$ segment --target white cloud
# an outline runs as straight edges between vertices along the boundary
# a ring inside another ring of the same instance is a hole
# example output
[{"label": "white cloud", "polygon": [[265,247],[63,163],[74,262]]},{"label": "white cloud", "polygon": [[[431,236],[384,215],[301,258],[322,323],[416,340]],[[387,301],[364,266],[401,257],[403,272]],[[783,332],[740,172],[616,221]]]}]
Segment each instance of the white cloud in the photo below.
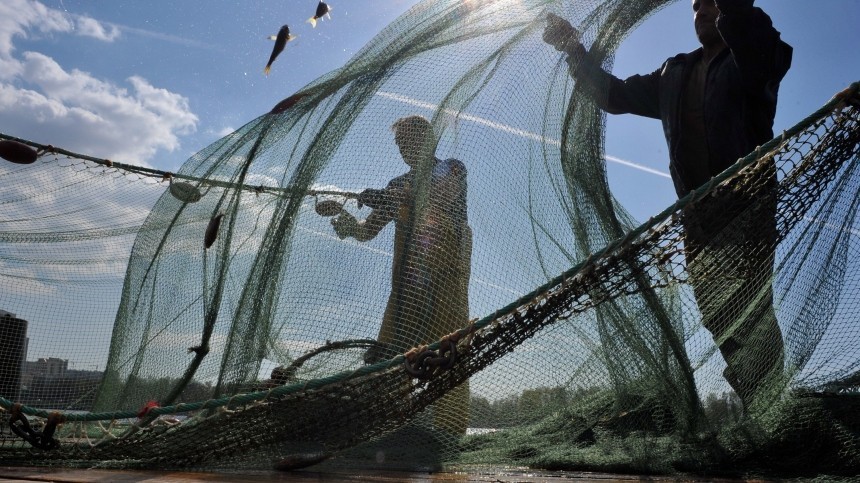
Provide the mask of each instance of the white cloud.
[{"label": "white cloud", "polygon": [[[32,0],[0,0],[0,131],[78,152],[122,162],[145,165],[161,150],[172,151],[180,148],[180,136],[194,132],[198,122],[185,97],[153,85],[141,76],[132,76],[118,84],[77,69],[63,66],[45,53],[16,51],[14,40],[27,38],[36,39],[47,34],[86,36],[107,43],[118,38],[119,29],[90,18],[69,15]],[[154,198],[165,188],[135,183],[110,184],[111,177],[99,177],[100,199],[94,201],[93,196],[77,188],[61,189],[60,184],[73,184],[69,177],[73,172],[64,172],[51,164],[53,176],[30,177],[26,184],[11,186],[6,199],[16,201],[3,206],[4,232],[57,232],[109,228],[116,228],[116,219],[128,226],[140,226]],[[53,290],[53,285],[41,281],[53,280],[58,284],[65,283],[69,275],[62,265],[37,264],[38,258],[22,255],[21,260],[36,260],[28,265],[0,262],[0,293],[18,293],[8,286],[23,288],[31,296]],[[86,275],[91,280],[122,276],[133,237],[122,237],[128,244],[118,248],[116,237],[63,246],[69,248],[57,255],[58,259],[78,253],[101,253],[107,260],[91,264]],[[37,249],[38,244],[6,245],[7,255],[13,256],[16,250]],[[13,226],[11,219],[28,220]],[[63,214],[52,218],[44,213]],[[104,213],[111,213],[115,218],[105,218]],[[3,163],[0,172],[10,166]],[[121,196],[111,190],[122,191]]]},{"label": "white cloud", "polygon": [[160,41],[193,48],[221,51],[218,47],[207,43],[196,40],[160,32],[136,28],[126,25],[110,23],[108,25],[124,33],[136,35]]},{"label": "white cloud", "polygon": [[52,295],[58,292],[58,287],[48,282],[44,276],[32,267],[14,266],[0,259],[0,290],[4,295],[4,302],[6,303],[14,297],[43,297]]},{"label": "white cloud", "polygon": [[67,14],[32,0],[4,0],[0,5],[0,131],[96,156],[133,164],[147,165],[159,150],[174,151],[180,148],[180,137],[196,131],[198,117],[191,111],[187,98],[151,84],[142,76],[130,76],[121,86],[77,69],[67,69],[45,54],[31,51],[19,54],[15,51],[14,38],[29,38],[35,33],[58,33],[85,36],[108,42],[115,40],[120,34],[119,27],[87,17]]},{"label": "white cloud", "polygon": [[231,127],[227,126],[224,127],[215,133],[220,138],[226,136],[235,132],[235,129]]},{"label": "white cloud", "polygon": [[106,25],[86,16],[71,15],[61,11],[47,7],[38,1],[30,0],[4,0],[0,5],[0,57],[9,57],[14,50],[13,37],[29,38],[36,32],[44,34],[55,33],[69,33],[110,42],[120,37],[120,30],[114,25]]},{"label": "white cloud", "polygon": [[92,37],[104,41],[110,42],[120,37],[120,29],[114,25],[107,25],[107,30],[105,25],[89,17],[75,17],[77,27],[76,32],[80,35]]}]

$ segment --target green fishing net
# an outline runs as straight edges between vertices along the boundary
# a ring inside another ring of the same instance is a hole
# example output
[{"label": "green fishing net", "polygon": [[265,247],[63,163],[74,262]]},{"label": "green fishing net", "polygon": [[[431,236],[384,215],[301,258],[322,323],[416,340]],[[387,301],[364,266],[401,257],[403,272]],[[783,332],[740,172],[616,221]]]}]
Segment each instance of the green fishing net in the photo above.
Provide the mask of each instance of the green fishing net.
[{"label": "green fishing net", "polygon": [[[505,465],[661,474],[853,475],[860,467],[857,410],[860,330],[856,328],[858,161],[860,135],[856,85],[695,192],[641,225],[614,198],[607,184],[603,147],[604,115],[569,74],[564,58],[541,40],[547,12],[559,14],[582,30],[585,46],[610,71],[613,51],[636,26],[669,1],[591,0],[450,1],[423,1],[385,29],[345,66],[304,87],[260,117],[195,154],[175,174],[105,160],[3,135],[4,151],[14,162],[0,165],[0,346],[3,431],[0,435],[0,463],[74,466],[293,469],[317,463],[322,467],[428,469]],[[717,220],[706,242],[688,237],[702,216]],[[23,143],[37,149],[35,161],[16,153]],[[737,395],[738,380],[758,380],[756,387]],[[725,356],[728,340],[752,341]]]}]

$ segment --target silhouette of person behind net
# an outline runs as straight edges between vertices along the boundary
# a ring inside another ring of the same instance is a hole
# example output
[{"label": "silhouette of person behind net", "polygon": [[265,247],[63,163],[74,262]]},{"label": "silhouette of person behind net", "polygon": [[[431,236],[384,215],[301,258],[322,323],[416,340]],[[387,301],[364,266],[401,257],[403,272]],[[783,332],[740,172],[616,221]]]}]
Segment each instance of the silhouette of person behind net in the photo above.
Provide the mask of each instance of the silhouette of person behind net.
[{"label": "silhouette of person behind net", "polygon": [[[419,345],[435,342],[444,336],[467,325],[469,318],[468,291],[472,244],[472,235],[467,218],[466,193],[466,166],[457,159],[440,160],[434,156],[435,137],[431,123],[424,117],[414,115],[398,119],[392,126],[396,143],[404,161],[410,168],[408,172],[392,179],[384,189],[368,189],[359,194],[359,205],[368,205],[373,211],[361,222],[345,211],[331,221],[339,238],[353,237],[360,241],[372,240],[386,226],[393,221],[395,225],[391,290],[377,338],[379,345],[365,352],[365,363],[373,363],[393,357]],[[468,381],[450,392],[434,405],[434,424],[454,435],[464,435],[468,420],[469,392]]]}]

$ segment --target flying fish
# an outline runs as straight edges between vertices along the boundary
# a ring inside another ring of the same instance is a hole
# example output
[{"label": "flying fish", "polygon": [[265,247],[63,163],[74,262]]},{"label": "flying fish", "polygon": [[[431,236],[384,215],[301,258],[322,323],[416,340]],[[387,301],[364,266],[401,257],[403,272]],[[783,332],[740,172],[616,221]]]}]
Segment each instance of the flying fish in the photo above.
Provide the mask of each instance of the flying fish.
[{"label": "flying fish", "polygon": [[328,4],[321,0],[318,5],[314,16],[308,19],[307,22],[311,24],[315,28],[317,20],[321,19],[325,16],[330,19],[331,19],[330,13],[332,9]]},{"label": "flying fish", "polygon": [[288,41],[292,40],[297,37],[291,35],[288,25],[283,25],[276,36],[269,36],[269,40],[274,40],[275,44],[268,62],[264,70],[265,75],[269,74],[272,64],[280,53],[283,51]]}]

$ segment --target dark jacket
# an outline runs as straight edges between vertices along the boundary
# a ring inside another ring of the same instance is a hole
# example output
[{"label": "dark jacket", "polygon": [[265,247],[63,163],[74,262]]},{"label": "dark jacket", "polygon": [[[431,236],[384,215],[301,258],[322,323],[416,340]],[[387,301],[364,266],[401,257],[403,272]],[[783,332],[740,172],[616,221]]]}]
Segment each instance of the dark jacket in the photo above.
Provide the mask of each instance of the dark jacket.
[{"label": "dark jacket", "polygon": [[[710,175],[716,175],[773,137],[772,127],[776,110],[779,83],[790,67],[793,48],[781,40],[770,19],[760,8],[748,6],[730,8],[733,2],[723,1],[717,27],[728,47],[710,63],[707,73],[703,106]],[[572,75],[578,80],[584,80],[604,96],[595,93],[595,99],[601,109],[613,114],[630,113],[662,120],[670,156],[670,171],[678,196],[682,197],[698,186],[690,177],[689,164],[698,160],[683,159],[679,152],[679,140],[685,135],[682,123],[681,104],[692,66],[703,56],[702,48],[670,58],[657,70],[649,74],[631,76],[623,81],[604,72],[580,46],[580,53],[573,52],[569,59]]]}]

